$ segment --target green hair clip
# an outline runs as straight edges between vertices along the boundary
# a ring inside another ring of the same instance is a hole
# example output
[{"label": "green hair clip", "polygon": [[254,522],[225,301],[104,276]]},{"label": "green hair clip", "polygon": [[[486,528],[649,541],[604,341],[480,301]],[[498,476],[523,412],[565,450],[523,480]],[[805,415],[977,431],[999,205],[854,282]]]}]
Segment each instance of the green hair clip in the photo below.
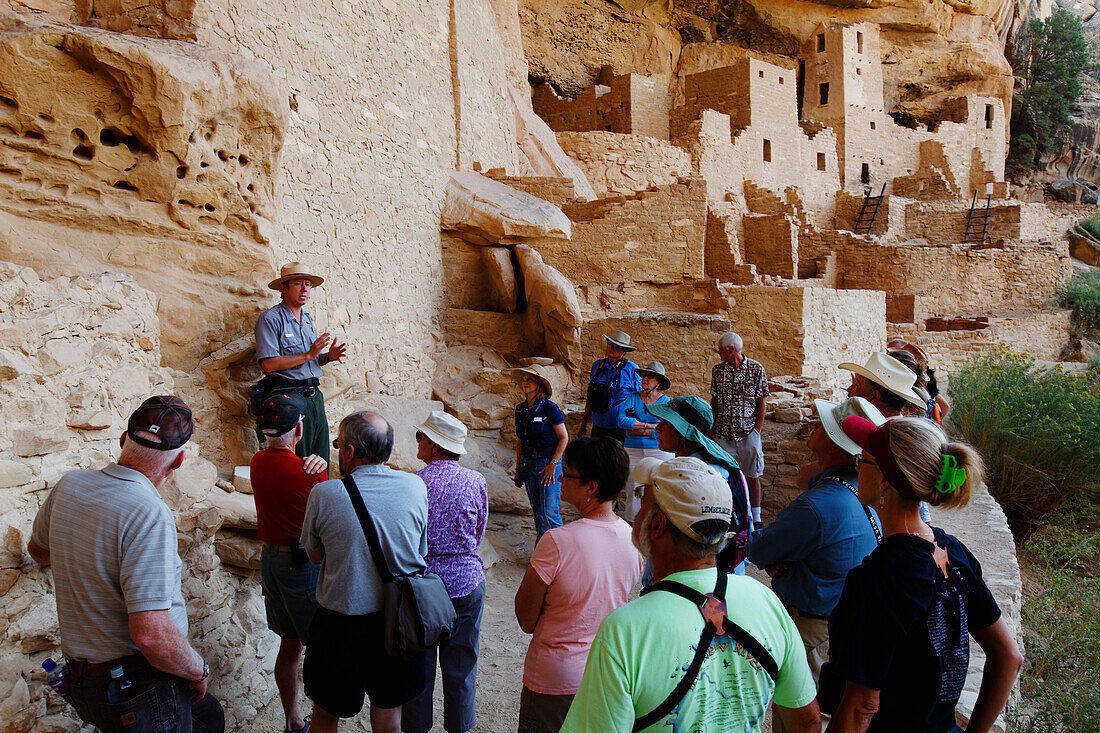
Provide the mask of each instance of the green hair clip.
[{"label": "green hair clip", "polygon": [[935,488],[939,492],[944,494],[953,492],[962,486],[966,480],[966,469],[958,467],[957,462],[954,456],[946,454],[942,456],[942,463],[940,473]]}]

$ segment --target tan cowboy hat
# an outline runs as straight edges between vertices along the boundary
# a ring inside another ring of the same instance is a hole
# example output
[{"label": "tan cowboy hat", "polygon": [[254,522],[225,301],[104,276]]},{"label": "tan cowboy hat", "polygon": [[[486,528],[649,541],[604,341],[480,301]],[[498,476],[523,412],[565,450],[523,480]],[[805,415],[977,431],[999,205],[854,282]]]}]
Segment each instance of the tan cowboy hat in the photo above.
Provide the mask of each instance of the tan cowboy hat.
[{"label": "tan cowboy hat", "polygon": [[605,340],[610,344],[619,347],[626,351],[633,351],[637,349],[630,345],[630,336],[622,331],[616,331],[604,335]]},{"label": "tan cowboy hat", "polygon": [[884,353],[877,352],[872,354],[864,367],[854,363],[840,363],[839,368],[851,371],[861,376],[899,396],[917,407],[926,408],[927,404],[913,389],[917,376],[907,367],[903,363]]},{"label": "tan cowboy hat", "polygon": [[467,454],[464,444],[468,431],[466,426],[454,416],[441,411],[432,411],[428,417],[418,428],[429,440],[449,452],[458,455]]},{"label": "tan cowboy hat", "polygon": [[306,272],[299,262],[290,262],[283,266],[280,271],[280,276],[269,283],[268,288],[279,291],[281,284],[294,279],[308,279],[313,287],[319,286],[324,282],[324,278]]},{"label": "tan cowboy hat", "polygon": [[843,432],[841,425],[846,418],[852,416],[859,416],[871,421],[876,427],[886,423],[886,418],[867,400],[859,396],[849,398],[838,404],[824,399],[814,399],[814,406],[821,421],[822,427],[835,445],[852,455],[858,455],[863,451],[860,446]]},{"label": "tan cowboy hat", "polygon": [[546,394],[547,400],[553,396],[553,387],[549,377],[545,366],[540,364],[532,364],[526,367],[514,368],[512,371],[517,373],[530,375],[538,380],[541,384]]},{"label": "tan cowboy hat", "polygon": [[658,361],[652,361],[643,368],[636,369],[636,371],[642,378],[647,376],[658,379],[659,385],[659,389],[663,391],[668,389],[671,383],[669,378],[666,375],[664,366]]}]

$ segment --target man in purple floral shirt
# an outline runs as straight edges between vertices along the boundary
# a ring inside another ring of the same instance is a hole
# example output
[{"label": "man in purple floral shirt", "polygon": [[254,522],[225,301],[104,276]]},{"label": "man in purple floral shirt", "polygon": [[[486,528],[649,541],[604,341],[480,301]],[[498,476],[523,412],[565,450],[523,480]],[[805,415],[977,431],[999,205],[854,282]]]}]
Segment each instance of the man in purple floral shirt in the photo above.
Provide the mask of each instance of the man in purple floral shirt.
[{"label": "man in purple floral shirt", "polygon": [[[485,588],[484,565],[477,551],[486,527],[488,511],[486,480],[480,473],[460,466],[457,459],[466,452],[464,445],[467,429],[456,417],[434,410],[417,431],[418,458],[426,463],[426,467],[417,473],[427,487],[429,511],[427,529],[427,568],[441,577],[456,609],[456,618],[451,637],[439,644],[439,657],[443,678],[444,708],[444,729],[449,733],[464,733],[474,727],[476,667],[479,648],[479,635]],[[426,733],[432,728],[435,654],[434,650],[424,655],[428,669],[429,684],[422,694],[403,706],[402,729],[405,733]]]}]

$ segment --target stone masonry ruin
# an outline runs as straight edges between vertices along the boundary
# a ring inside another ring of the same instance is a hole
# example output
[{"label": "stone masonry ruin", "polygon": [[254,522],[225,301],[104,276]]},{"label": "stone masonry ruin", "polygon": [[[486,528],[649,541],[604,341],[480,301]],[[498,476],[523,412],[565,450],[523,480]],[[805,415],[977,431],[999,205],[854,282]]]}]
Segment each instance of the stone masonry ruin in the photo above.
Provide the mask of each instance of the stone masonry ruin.
[{"label": "stone masonry ruin", "polygon": [[[198,425],[184,465],[163,490],[177,517],[192,640],[215,668],[212,690],[227,703],[228,730],[248,730],[276,697],[271,672],[277,640],[266,628],[259,586],[254,504],[233,473],[257,447],[245,405],[246,388],[259,377],[251,335],[255,318],[276,300],[265,285],[281,262],[297,260],[328,278],[307,306],[317,323],[350,344],[345,363],[326,368],[323,385],[330,423],[353,409],[375,408],[395,424],[395,467],[417,469],[412,427],[431,409],[447,409],[472,429],[468,466],[486,473],[496,526],[530,514],[525,494],[511,484],[517,388],[508,368],[550,358],[571,436],[580,417],[587,364],[602,355],[602,333],[623,329],[641,346],[634,361],[662,360],[678,394],[707,395],[717,336],[735,329],[772,379],[765,432],[765,512],[775,513],[793,499],[814,397],[837,397],[848,382],[837,363],[864,360],[896,335],[924,347],[941,376],[966,357],[1004,344],[1055,361],[1068,340],[1068,313],[1050,309],[1051,296],[1073,269],[1064,232],[1096,206],[1011,199],[1003,174],[1012,80],[1004,81],[1003,36],[1011,24],[1011,3],[994,2],[980,15],[935,0],[927,11],[852,9],[808,2],[804,19],[782,1],[751,44],[720,41],[701,19],[664,20],[567,0],[352,1],[318,11],[311,3],[9,0],[0,6],[0,524],[0,731],[76,731],[80,727],[34,669],[59,647],[51,577],[24,553],[32,519],[46,492],[64,472],[108,462],[129,412],[147,395],[175,391],[193,407]],[[934,517],[974,548],[1014,629],[1019,626],[1020,580],[1011,537],[999,508],[985,493],[967,511]],[[972,64],[970,76],[926,60],[910,32]],[[490,533],[483,551],[488,560],[524,556]],[[921,94],[898,74],[916,64],[929,68]],[[977,692],[972,674],[962,711]]]}]

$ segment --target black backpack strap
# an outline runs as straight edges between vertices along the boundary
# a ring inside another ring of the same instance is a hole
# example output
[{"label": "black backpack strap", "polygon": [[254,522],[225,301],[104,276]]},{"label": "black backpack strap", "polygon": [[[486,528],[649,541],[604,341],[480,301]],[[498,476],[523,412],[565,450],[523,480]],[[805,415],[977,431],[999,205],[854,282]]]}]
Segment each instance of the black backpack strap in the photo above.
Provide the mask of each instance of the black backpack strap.
[{"label": "black backpack strap", "polygon": [[348,476],[344,476],[343,482],[362,528],[382,582],[392,581],[396,578],[391,571],[382,551],[376,529],[366,508],[361,495],[353,480]]},{"label": "black backpack strap", "polygon": [[[649,713],[636,719],[633,728],[634,733],[654,725],[670,713],[682,700],[697,678],[706,655],[717,632],[713,623],[705,621],[699,644],[692,661],[684,676],[665,700]],[[723,622],[723,631],[753,656],[775,681],[778,675],[778,668],[771,654],[746,630],[726,618]],[[675,581],[661,581],[644,589],[641,595],[656,591],[665,591],[683,597],[701,609],[709,597],[696,590]],[[724,602],[727,583],[727,574],[719,570],[713,597]]]}]

